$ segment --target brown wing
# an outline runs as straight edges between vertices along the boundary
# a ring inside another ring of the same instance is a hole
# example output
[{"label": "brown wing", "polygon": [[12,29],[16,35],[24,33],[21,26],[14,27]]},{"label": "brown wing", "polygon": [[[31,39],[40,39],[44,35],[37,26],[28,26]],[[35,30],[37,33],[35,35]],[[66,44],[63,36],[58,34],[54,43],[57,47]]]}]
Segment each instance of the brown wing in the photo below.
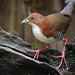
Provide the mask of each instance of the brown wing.
[{"label": "brown wing", "polygon": [[60,32],[58,31],[65,33],[71,21],[71,17],[67,15],[64,15],[60,13],[55,13],[57,14],[48,15],[47,18],[49,19],[50,25],[50,29],[54,29],[55,31]]},{"label": "brown wing", "polygon": [[48,38],[49,37],[55,37],[56,39],[56,34],[57,36],[59,32],[60,33],[64,34],[66,31],[70,23],[71,19],[72,18],[67,15],[64,15],[60,13],[56,13],[54,14],[49,15],[45,18],[45,22],[44,20],[42,27],[41,26],[41,30],[43,34],[44,35]]}]

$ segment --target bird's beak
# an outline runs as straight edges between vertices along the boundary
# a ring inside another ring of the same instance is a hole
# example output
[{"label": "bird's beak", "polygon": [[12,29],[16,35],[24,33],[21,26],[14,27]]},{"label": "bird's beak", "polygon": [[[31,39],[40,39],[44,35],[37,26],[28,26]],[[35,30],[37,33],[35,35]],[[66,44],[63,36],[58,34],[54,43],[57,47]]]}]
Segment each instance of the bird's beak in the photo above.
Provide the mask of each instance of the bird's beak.
[{"label": "bird's beak", "polygon": [[24,19],[21,23],[21,24],[25,23],[29,23],[30,20],[28,18]]}]

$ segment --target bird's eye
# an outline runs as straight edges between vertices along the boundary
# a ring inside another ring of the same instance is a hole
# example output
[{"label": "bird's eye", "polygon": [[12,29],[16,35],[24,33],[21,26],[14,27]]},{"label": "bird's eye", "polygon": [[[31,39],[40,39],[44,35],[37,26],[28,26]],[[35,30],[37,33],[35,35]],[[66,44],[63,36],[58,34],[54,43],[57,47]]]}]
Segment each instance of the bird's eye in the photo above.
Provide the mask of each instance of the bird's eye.
[{"label": "bird's eye", "polygon": [[36,19],[33,17],[31,17],[31,19]]}]

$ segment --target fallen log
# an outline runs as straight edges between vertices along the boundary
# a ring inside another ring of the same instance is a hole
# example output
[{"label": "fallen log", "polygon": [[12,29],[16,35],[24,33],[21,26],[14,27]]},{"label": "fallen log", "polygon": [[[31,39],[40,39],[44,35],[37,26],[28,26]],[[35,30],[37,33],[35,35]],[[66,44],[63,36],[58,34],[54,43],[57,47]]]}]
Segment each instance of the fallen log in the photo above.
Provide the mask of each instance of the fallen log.
[{"label": "fallen log", "polygon": [[51,74],[56,75],[65,75],[70,72],[75,72],[75,68],[74,70],[75,64],[75,39],[71,40],[73,41],[69,43],[66,45],[66,54],[65,58],[66,57],[69,68],[69,72],[68,73],[65,69],[64,63],[58,71],[55,67],[59,64],[60,60],[61,59],[55,59],[50,57],[50,53],[52,55],[62,55],[60,54],[62,53],[57,50],[53,50],[51,49],[47,51],[41,53],[38,60],[35,60],[33,59],[34,53],[27,52],[24,48],[25,47],[32,49],[33,49],[31,45],[28,43],[24,41],[20,38],[19,37],[9,33],[1,29],[0,30],[0,75],[53,75]]}]

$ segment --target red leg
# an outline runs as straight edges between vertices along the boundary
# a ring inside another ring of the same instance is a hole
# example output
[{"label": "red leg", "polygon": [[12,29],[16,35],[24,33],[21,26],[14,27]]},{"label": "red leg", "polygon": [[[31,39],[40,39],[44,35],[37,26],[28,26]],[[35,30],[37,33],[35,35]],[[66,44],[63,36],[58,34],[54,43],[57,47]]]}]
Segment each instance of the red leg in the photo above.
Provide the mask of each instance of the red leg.
[{"label": "red leg", "polygon": [[27,48],[24,49],[28,51],[31,52],[35,52],[34,59],[38,59],[39,53],[49,49],[50,47],[50,45],[48,43],[46,48],[44,48],[36,50],[31,50]]},{"label": "red leg", "polygon": [[[68,66],[65,59],[65,50],[66,50],[65,46],[64,47],[62,53],[62,55],[60,56],[55,56],[51,55],[51,57],[56,58],[61,58],[61,60],[59,66],[56,67],[56,69],[60,68],[62,64],[63,61],[65,65],[67,70],[68,70]],[[65,38],[62,40],[64,41],[64,45],[68,44],[66,43],[69,41]]]}]

